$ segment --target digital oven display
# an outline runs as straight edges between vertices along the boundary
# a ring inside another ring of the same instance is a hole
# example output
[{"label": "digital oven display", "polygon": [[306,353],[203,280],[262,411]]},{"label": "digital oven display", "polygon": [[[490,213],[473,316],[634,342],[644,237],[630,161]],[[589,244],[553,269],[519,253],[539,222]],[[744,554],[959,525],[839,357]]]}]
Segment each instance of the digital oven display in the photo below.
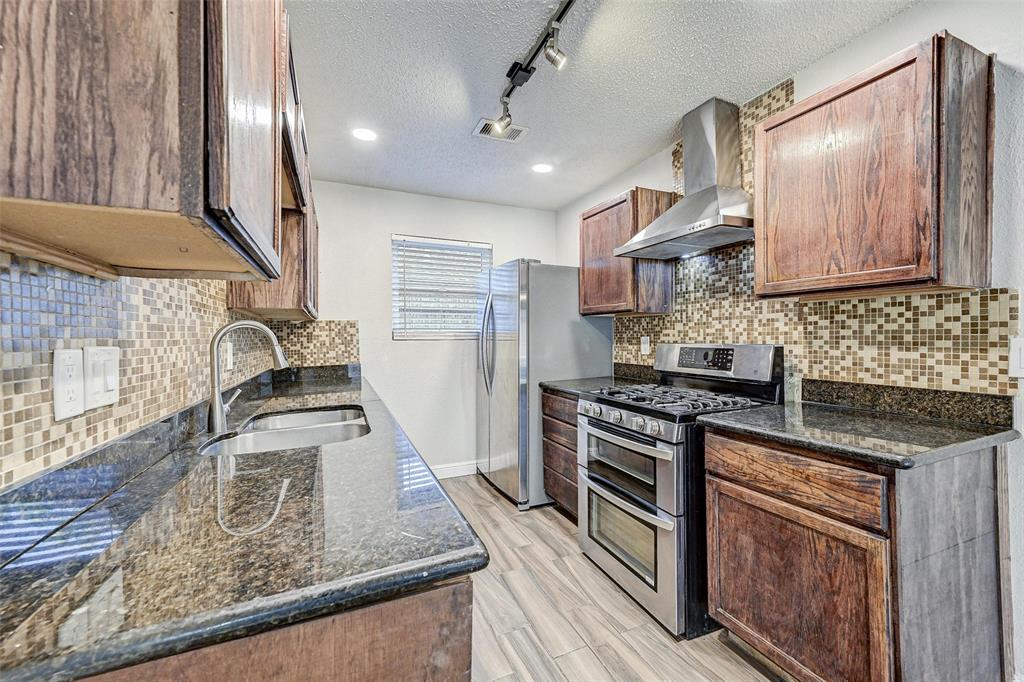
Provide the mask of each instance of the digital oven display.
[{"label": "digital oven display", "polygon": [[685,347],[680,349],[677,366],[681,368],[698,369],[709,369],[727,371],[732,371],[734,348],[705,348]]}]

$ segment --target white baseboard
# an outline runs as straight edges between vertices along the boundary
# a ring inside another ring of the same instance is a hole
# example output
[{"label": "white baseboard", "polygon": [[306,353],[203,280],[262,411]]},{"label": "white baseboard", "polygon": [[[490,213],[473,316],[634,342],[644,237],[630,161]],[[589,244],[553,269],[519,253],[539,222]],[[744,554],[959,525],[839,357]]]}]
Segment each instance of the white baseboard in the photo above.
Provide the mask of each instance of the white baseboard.
[{"label": "white baseboard", "polygon": [[476,460],[431,466],[431,470],[438,479],[442,479],[470,475],[476,473]]}]

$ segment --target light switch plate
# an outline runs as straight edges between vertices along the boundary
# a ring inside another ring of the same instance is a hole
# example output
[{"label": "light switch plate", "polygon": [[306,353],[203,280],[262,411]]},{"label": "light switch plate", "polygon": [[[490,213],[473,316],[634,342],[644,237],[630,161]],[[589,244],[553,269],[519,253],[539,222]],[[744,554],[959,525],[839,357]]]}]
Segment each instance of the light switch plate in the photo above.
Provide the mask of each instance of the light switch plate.
[{"label": "light switch plate", "polygon": [[119,348],[115,346],[99,346],[97,347],[85,347],[84,352],[85,374],[85,409],[92,409],[98,407],[117,403],[119,396]]},{"label": "light switch plate", "polygon": [[60,421],[80,414],[85,411],[84,388],[83,353],[80,348],[70,350],[55,350],[53,360],[52,390],[54,419]]},{"label": "light switch plate", "polygon": [[640,352],[642,355],[646,355],[650,354],[651,350],[650,337],[648,336],[642,336],[640,340]]},{"label": "light switch plate", "polygon": [[1008,372],[1011,377],[1024,377],[1024,337],[1019,336],[1010,339],[1009,365],[1009,370]]}]

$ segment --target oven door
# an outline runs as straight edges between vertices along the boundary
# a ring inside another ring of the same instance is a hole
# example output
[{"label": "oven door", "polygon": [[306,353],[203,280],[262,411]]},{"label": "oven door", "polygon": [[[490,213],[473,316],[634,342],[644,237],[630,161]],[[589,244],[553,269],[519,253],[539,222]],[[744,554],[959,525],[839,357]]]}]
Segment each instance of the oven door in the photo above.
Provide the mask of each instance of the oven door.
[{"label": "oven door", "polygon": [[591,478],[581,465],[578,469],[579,543],[583,552],[625,591],[675,635],[681,635],[685,627],[683,608],[683,576],[680,570],[683,538],[682,518],[674,517],[661,510],[643,508]]},{"label": "oven door", "polygon": [[656,507],[672,515],[682,515],[678,459],[685,451],[684,445],[671,445],[640,434],[633,434],[580,417],[578,421],[578,438],[577,449],[578,465],[584,467],[592,479],[620,491],[642,503]]}]

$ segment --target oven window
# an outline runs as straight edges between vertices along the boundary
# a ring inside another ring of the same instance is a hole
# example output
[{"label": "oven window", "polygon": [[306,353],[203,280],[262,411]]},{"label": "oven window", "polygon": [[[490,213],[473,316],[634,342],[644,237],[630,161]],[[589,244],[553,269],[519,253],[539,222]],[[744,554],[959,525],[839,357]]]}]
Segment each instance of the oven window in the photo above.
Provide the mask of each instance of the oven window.
[{"label": "oven window", "polygon": [[653,526],[630,515],[593,492],[588,491],[589,536],[615,558],[654,589],[657,590],[657,531]]},{"label": "oven window", "polygon": [[643,501],[656,506],[656,462],[655,458],[640,454],[608,442],[593,435],[589,435],[587,452],[588,470],[591,475],[608,482]]}]

